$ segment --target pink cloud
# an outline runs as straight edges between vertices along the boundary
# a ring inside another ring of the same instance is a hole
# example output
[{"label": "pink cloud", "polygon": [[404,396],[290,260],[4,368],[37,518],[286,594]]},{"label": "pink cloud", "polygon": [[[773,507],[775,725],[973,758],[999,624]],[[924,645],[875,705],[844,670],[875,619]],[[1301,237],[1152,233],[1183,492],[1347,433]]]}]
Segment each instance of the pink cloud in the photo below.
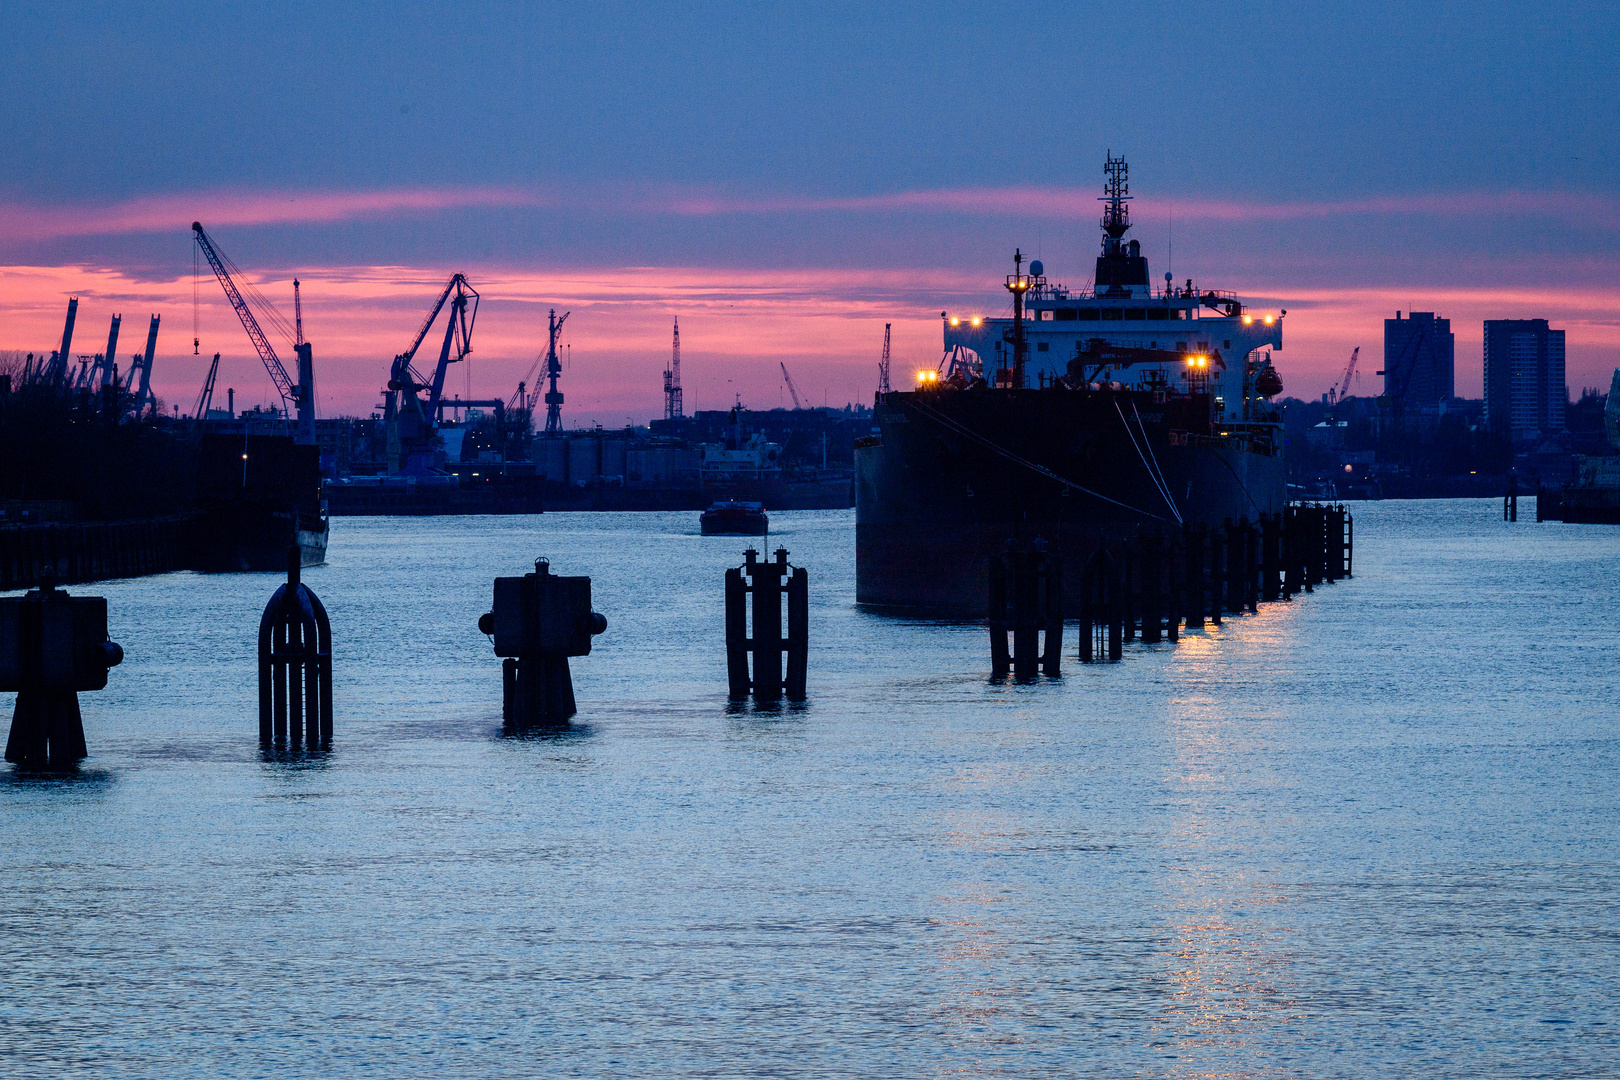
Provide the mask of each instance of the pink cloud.
[{"label": "pink cloud", "polygon": [[0,229],[15,240],[40,240],[70,237],[188,230],[193,219],[214,226],[333,222],[361,218],[430,214],[455,209],[545,205],[546,198],[535,192],[500,186],[355,192],[216,192],[142,197],[106,205],[41,207],[14,203],[0,203]]},{"label": "pink cloud", "polygon": [[[968,187],[851,196],[739,195],[721,192],[642,188],[609,193],[499,186],[354,191],[204,192],[142,197],[112,204],[45,206],[0,202],[0,231],[20,242],[84,236],[182,231],[195,219],[212,227],[324,223],[356,219],[430,215],[450,210],[530,208],[564,209],[583,213],[685,216],[844,214],[942,214],[1084,220],[1099,214],[1095,190],[1054,186]],[[1465,192],[1346,200],[1291,202],[1154,197],[1137,200],[1138,211],[1156,215],[1173,211],[1177,218],[1229,222],[1282,222],[1372,216],[1424,215],[1436,217],[1563,216],[1609,230],[1620,228],[1620,204],[1606,197],[1573,193]]]}]

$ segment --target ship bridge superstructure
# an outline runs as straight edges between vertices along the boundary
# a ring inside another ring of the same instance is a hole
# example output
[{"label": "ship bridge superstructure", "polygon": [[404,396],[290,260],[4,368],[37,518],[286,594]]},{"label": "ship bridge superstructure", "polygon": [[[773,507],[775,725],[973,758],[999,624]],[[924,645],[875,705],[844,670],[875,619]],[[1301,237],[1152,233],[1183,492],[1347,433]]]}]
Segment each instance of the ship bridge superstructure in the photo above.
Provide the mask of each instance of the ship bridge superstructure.
[{"label": "ship bridge superstructure", "polygon": [[1090,286],[1075,291],[1047,278],[1041,261],[1029,262],[1027,274],[1019,260],[1007,287],[1014,292],[1014,318],[943,312],[944,379],[995,390],[1064,385],[1210,395],[1212,422],[1234,426],[1271,417],[1265,399],[1282,388],[1270,365],[1269,350],[1281,350],[1283,312],[1250,311],[1234,293],[1200,288],[1189,277],[1179,287],[1167,272],[1163,286],[1153,287],[1138,241],[1124,239],[1130,227],[1125,161],[1108,158],[1102,248]]}]

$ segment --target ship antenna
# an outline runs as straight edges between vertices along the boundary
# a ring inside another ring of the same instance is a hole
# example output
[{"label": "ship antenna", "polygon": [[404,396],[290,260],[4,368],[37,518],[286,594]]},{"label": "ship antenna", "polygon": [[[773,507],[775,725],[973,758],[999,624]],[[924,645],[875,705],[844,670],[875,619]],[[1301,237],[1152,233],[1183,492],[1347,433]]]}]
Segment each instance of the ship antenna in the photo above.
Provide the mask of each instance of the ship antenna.
[{"label": "ship antenna", "polygon": [[1105,196],[1098,200],[1108,203],[1100,225],[1117,248],[1117,241],[1130,229],[1129,209],[1126,203],[1130,200],[1128,184],[1128,166],[1124,158],[1113,159],[1110,150],[1105,165]]}]

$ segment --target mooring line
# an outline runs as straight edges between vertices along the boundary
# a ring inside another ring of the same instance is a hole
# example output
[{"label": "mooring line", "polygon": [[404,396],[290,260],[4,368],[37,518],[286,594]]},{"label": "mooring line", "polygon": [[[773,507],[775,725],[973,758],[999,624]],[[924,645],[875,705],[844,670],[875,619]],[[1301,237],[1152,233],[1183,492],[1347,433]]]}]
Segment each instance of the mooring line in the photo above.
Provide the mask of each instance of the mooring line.
[{"label": "mooring line", "polygon": [[1064,478],[1047,468],[1023,458],[925,405],[914,401],[908,405],[960,434],[981,443],[995,452],[1022,466],[1066,486],[1143,516],[1163,521],[1171,520],[1124,503]]},{"label": "mooring line", "polygon": [[1149,464],[1129,426],[1129,422],[1124,417],[1116,398],[1113,403],[1120,418],[1123,426],[1150,478],[1154,483],[1160,494],[1165,500],[1176,520],[1177,524],[1182,524],[1181,516],[1161,479]]},{"label": "mooring line", "polygon": [[1168,484],[1156,459],[1156,455],[1152,449],[1149,437],[1134,399],[1132,399],[1133,409],[1133,414],[1136,418],[1153,470],[1157,475],[1161,490],[1166,493],[1172,509],[1176,516],[1178,524],[1184,524],[1182,517],[1175,505],[1172,498],[1168,496]]}]

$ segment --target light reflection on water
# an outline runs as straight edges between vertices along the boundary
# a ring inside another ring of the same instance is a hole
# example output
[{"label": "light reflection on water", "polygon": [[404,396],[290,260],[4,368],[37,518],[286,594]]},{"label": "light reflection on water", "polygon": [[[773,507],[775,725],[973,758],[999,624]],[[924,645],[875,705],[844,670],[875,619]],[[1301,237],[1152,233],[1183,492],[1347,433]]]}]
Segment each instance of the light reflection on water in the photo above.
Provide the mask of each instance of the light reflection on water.
[{"label": "light reflection on water", "polygon": [[[67,778],[1,772],[0,1073],[332,1075],[388,1070],[457,1075],[1082,1075],[1210,1076],[1573,1075],[1605,1070],[1620,1056],[1611,973],[1619,957],[1613,572],[1620,529],[1500,522],[1498,505],[1484,501],[1360,506],[1356,579],[1097,666],[1027,685],[990,684],[983,627],[888,619],[854,609],[849,514],[773,514],[774,535],[812,575],[811,702],[763,709],[726,704],[719,579],[746,543],[696,535],[695,515],[555,515],[535,519],[339,520],[328,565],[305,573],[332,613],[336,646],[336,741],[327,754],[260,756],[252,637],[273,576],[178,576],[98,585],[127,658],[103,693],[83,695],[91,760]],[[582,715],[562,734],[501,734],[498,662],[475,627],[495,575],[520,572],[545,554],[559,573],[589,573],[610,630],[573,669]]]}]

